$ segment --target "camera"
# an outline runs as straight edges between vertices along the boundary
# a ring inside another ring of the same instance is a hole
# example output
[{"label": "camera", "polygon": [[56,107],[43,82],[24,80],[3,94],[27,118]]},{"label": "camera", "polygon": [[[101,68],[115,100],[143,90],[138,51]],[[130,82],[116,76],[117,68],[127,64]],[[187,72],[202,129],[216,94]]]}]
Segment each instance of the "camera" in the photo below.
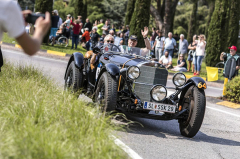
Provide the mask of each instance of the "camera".
[{"label": "camera", "polygon": [[223,52],[223,58],[226,58],[227,57],[227,53]]},{"label": "camera", "polygon": [[29,23],[33,24],[34,25],[36,21],[39,17],[43,17],[45,20],[45,14],[37,14],[33,13],[31,14],[27,14],[26,18],[25,19],[26,22]]}]

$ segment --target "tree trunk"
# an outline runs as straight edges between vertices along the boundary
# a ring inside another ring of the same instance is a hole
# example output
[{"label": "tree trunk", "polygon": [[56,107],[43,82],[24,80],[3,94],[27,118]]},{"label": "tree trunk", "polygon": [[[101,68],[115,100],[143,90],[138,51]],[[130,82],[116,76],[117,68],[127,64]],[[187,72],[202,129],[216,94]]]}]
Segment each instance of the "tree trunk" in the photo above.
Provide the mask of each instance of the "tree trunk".
[{"label": "tree trunk", "polygon": [[125,19],[125,25],[129,25],[131,21],[132,15],[134,11],[135,5],[136,0],[128,0],[127,9]]},{"label": "tree trunk", "polygon": [[188,34],[187,41],[190,43],[192,40],[192,38],[195,33],[196,29],[197,13],[198,4],[198,0],[193,0],[192,3],[193,1],[193,5],[192,12],[190,18],[189,24],[188,27]]},{"label": "tree trunk", "polygon": [[134,13],[133,13],[130,24],[130,35],[137,35],[138,39],[138,43],[137,46],[140,47],[145,47],[145,45],[141,32],[144,28],[144,27],[149,25],[150,13],[150,5],[151,1],[147,0],[136,0]]},{"label": "tree trunk", "polygon": [[164,28],[163,33],[164,31],[164,36],[167,37],[168,33],[169,32],[173,32],[173,24],[176,8],[178,1],[179,0],[165,0],[165,9],[164,24]]},{"label": "tree trunk", "polygon": [[210,23],[212,15],[214,11],[215,7],[215,0],[211,0],[209,3],[209,17],[207,23],[206,27],[207,25],[207,29],[205,29],[205,36],[208,37],[208,31],[209,27],[208,27]]},{"label": "tree trunk", "polygon": [[230,7],[228,8],[230,8],[229,25],[228,37],[227,46],[229,46],[229,47],[233,45],[236,46],[237,44],[238,37],[239,31],[239,21],[240,9],[239,11],[240,4],[239,0],[231,0]]},{"label": "tree trunk", "polygon": [[150,5],[150,12],[152,16],[153,16],[155,20],[157,30],[158,29],[163,30],[163,23],[162,18],[159,13],[157,9],[154,9],[156,8],[152,5]]},{"label": "tree trunk", "polygon": [[209,28],[208,39],[207,37],[206,54],[206,65],[209,66],[215,66],[217,62],[221,61],[220,60],[219,58],[222,51],[226,51],[227,49],[226,44],[227,46],[228,28],[228,18],[228,10],[229,12],[228,4],[228,0],[216,0],[215,5],[215,9],[212,16]]},{"label": "tree trunk", "polygon": [[[44,14],[46,14],[44,13],[48,11],[51,15],[53,8],[53,0],[36,0],[35,3],[35,10],[36,12],[40,12]],[[49,29],[49,31],[46,35],[43,40],[44,41],[42,42],[47,44],[49,39],[50,31]]]}]

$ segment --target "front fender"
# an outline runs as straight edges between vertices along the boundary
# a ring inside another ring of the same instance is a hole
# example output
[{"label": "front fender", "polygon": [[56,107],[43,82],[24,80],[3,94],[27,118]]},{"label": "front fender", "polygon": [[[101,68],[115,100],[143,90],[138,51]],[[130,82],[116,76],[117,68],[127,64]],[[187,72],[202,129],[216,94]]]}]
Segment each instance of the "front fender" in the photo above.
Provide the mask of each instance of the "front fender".
[{"label": "front fender", "polygon": [[107,71],[110,75],[114,76],[118,76],[120,74],[120,70],[118,66],[114,64],[110,63],[109,63],[105,65]]},{"label": "front fender", "polygon": [[192,82],[194,83],[197,88],[202,89],[206,89],[207,87],[206,82],[200,77],[194,77],[190,78],[187,82],[187,83]]},{"label": "front fender", "polygon": [[76,52],[72,54],[68,62],[67,67],[65,73],[64,80],[66,77],[66,75],[68,68],[72,61],[74,61],[75,65],[78,69],[81,69],[83,65],[84,61],[84,57],[83,54],[79,52]]}]

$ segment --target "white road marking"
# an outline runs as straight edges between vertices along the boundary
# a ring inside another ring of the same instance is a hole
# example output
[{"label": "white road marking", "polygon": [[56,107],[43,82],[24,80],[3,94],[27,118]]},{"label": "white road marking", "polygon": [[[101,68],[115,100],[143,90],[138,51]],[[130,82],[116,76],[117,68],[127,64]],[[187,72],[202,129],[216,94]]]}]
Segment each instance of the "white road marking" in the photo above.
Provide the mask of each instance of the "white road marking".
[{"label": "white road marking", "polygon": [[217,111],[230,115],[237,117],[240,117],[240,115],[235,114],[224,111],[219,109],[207,106],[206,105],[207,108]]},{"label": "white road marking", "polygon": [[120,140],[116,138],[116,137],[112,135],[112,136],[114,139],[115,144],[119,146],[121,148],[133,159],[142,159],[142,157],[141,157],[134,151]]}]

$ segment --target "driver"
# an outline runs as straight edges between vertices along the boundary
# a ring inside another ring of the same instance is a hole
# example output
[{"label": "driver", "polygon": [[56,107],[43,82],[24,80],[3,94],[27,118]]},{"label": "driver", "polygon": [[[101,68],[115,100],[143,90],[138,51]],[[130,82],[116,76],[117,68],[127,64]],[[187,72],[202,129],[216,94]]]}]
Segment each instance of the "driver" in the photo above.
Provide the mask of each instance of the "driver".
[{"label": "driver", "polygon": [[[104,39],[104,44],[110,44],[108,43],[114,44],[114,37],[112,35],[108,34]],[[89,63],[94,65],[98,59],[99,57],[99,53],[96,54],[94,53],[90,61],[91,62]]]}]

